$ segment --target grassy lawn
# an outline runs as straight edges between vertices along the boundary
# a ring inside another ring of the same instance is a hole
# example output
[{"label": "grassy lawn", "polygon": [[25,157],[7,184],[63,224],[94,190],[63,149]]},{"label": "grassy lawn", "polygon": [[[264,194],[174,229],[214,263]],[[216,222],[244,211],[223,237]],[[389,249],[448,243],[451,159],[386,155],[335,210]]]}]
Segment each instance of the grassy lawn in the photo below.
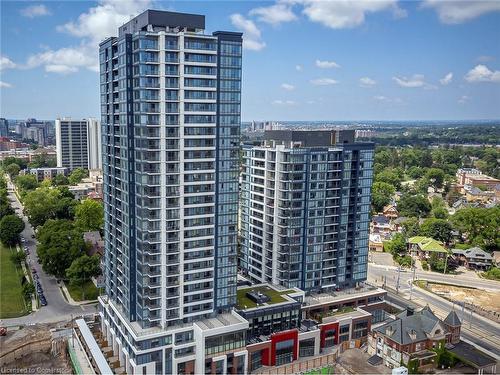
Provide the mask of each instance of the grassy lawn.
[{"label": "grassy lawn", "polygon": [[253,308],[257,306],[256,303],[246,296],[246,293],[253,290],[261,293],[267,295],[271,299],[266,303],[270,305],[278,303],[287,301],[282,295],[285,295],[294,292],[294,290],[278,291],[271,288],[264,286],[259,287],[251,287],[237,290],[237,304],[239,308]]},{"label": "grassy lawn", "polygon": [[305,372],[305,375],[327,375],[334,374],[334,367],[332,366],[328,366],[320,369],[312,370],[308,372]]},{"label": "grassy lawn", "polygon": [[11,261],[9,256],[14,252],[0,243],[0,318],[12,318],[25,315],[27,311],[22,292],[22,286],[21,282],[22,278],[22,270],[17,268]]},{"label": "grassy lawn", "polygon": [[98,289],[90,279],[82,285],[84,286],[76,285],[72,285],[67,282],[66,286],[73,300],[77,302],[87,300],[96,300],[99,294]]}]

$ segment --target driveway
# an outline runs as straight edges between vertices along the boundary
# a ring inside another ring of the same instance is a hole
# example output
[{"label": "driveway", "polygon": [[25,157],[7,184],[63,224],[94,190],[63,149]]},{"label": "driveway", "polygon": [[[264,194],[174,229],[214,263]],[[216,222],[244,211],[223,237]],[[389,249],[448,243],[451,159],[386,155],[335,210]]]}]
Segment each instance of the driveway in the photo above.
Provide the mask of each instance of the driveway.
[{"label": "driveway", "polygon": [[82,315],[97,312],[97,303],[89,305],[75,306],[68,303],[64,297],[55,278],[55,277],[46,274],[37,260],[36,249],[37,244],[36,239],[32,238],[34,235],[34,230],[22,212],[22,206],[14,193],[10,191],[9,196],[12,207],[25,223],[25,228],[21,235],[25,240],[21,247],[27,246],[29,250],[29,254],[27,261],[29,270],[35,269],[38,276],[47,301],[47,306],[42,306],[36,311],[29,315],[17,318],[7,319],[2,319],[2,325],[11,326],[24,324],[48,323],[71,319],[72,315]]}]

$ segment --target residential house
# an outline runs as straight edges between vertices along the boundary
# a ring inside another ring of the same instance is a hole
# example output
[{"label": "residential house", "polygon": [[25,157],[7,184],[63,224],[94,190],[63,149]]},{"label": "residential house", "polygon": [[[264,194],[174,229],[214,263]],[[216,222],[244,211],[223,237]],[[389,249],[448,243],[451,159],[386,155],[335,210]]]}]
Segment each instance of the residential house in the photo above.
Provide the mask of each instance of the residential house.
[{"label": "residential house", "polygon": [[493,257],[494,265],[496,265],[498,268],[500,265],[500,251],[495,251],[492,253]]},{"label": "residential house", "polygon": [[457,249],[453,249],[452,252],[456,259],[458,260],[459,264],[464,266],[469,269],[482,270],[486,270],[492,267],[493,263],[493,258],[491,254],[485,251],[478,247],[473,247],[467,250]]},{"label": "residential house", "polygon": [[437,254],[441,258],[445,258],[449,251],[443,247],[443,243],[432,238],[421,236],[417,236],[407,239],[407,247],[408,251],[417,256],[422,260],[430,258],[431,254]]},{"label": "residential house", "polygon": [[390,219],[394,219],[398,218],[399,214],[398,213],[397,206],[394,204],[389,204],[383,208],[382,215]]},{"label": "residential house", "polygon": [[380,234],[384,236],[389,235],[392,231],[391,227],[390,220],[389,218],[383,215],[374,215],[372,218],[370,226],[370,233],[375,234]]},{"label": "residential house", "polygon": [[417,312],[410,308],[397,316],[395,320],[373,329],[372,333],[368,338],[368,354],[382,358],[383,363],[390,368],[396,368],[402,365],[408,366],[409,361],[418,361],[419,370],[435,368],[437,353],[431,349],[441,347],[445,344],[458,344],[460,340],[461,323],[455,311],[451,311],[443,321],[438,318],[427,305]]},{"label": "residential house", "polygon": [[380,234],[370,234],[369,239],[369,249],[370,251],[383,252],[383,242],[381,237]]}]

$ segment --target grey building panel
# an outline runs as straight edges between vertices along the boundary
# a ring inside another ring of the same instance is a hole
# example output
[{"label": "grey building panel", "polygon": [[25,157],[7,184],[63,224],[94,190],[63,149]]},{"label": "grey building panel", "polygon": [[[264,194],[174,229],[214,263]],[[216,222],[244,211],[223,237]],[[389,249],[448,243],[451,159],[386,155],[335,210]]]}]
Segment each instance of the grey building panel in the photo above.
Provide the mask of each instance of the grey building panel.
[{"label": "grey building panel", "polygon": [[130,21],[119,28],[119,37],[127,33],[133,34],[133,33],[141,31],[149,25],[163,27],[185,27],[189,29],[205,29],[205,15],[200,15],[165,11],[147,10],[134,18]]}]

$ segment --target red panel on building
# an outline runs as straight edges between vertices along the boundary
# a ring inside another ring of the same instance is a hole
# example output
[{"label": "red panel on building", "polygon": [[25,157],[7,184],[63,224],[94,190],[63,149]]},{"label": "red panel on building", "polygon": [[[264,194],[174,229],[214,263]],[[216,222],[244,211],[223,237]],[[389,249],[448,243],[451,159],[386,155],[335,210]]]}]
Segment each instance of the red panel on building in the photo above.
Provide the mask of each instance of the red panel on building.
[{"label": "red panel on building", "polygon": [[320,348],[325,348],[326,332],[331,330],[333,329],[335,330],[334,341],[336,345],[338,344],[339,324],[338,322],[334,322],[336,323],[332,323],[321,325],[320,328]]},{"label": "red panel on building", "polygon": [[272,334],[271,337],[271,365],[274,366],[276,362],[276,344],[283,341],[292,340],[294,341],[293,348],[293,360],[297,360],[298,356],[298,330],[295,329]]}]

